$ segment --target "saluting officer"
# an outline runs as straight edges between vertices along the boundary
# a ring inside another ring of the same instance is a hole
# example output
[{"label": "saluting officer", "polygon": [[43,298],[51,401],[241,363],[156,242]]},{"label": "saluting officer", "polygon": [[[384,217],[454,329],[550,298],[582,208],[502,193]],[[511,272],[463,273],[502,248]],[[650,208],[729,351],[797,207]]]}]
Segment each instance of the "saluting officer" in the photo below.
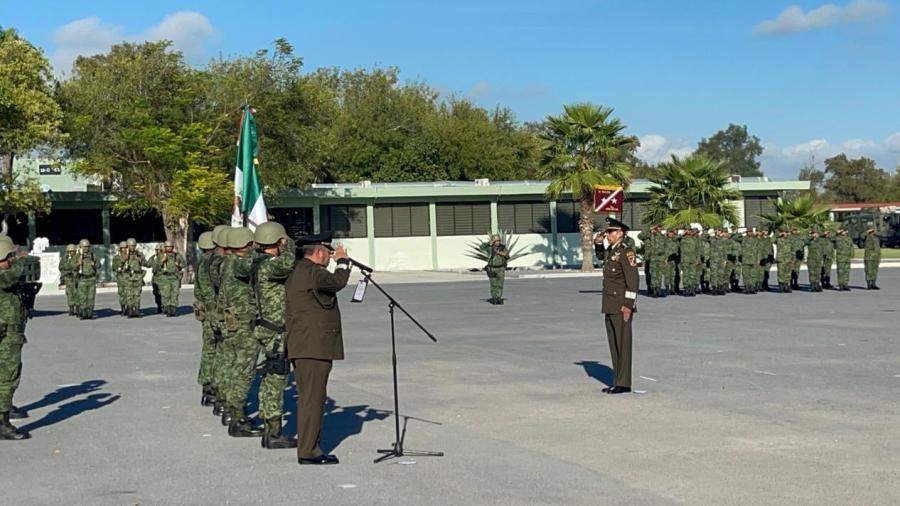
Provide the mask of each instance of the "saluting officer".
[{"label": "saluting officer", "polygon": [[605,323],[614,374],[614,384],[602,391],[611,394],[631,392],[632,346],[632,317],[636,307],[636,299],[639,287],[638,261],[635,251],[623,241],[629,227],[614,218],[607,218],[607,239],[611,245],[606,250],[603,268],[603,284],[602,311],[605,315]]},{"label": "saluting officer", "polygon": [[[342,360],[344,356],[340,310],[338,306],[337,293],[347,285],[350,273],[350,260],[343,247],[332,248],[331,233],[303,237],[303,259],[297,263],[285,286],[286,294],[285,321],[287,336],[287,357],[293,361],[298,401],[298,464],[335,464],[339,462],[336,456],[324,454],[319,446],[328,378],[332,368],[333,360]],[[326,269],[333,255],[338,264],[333,274]]]}]

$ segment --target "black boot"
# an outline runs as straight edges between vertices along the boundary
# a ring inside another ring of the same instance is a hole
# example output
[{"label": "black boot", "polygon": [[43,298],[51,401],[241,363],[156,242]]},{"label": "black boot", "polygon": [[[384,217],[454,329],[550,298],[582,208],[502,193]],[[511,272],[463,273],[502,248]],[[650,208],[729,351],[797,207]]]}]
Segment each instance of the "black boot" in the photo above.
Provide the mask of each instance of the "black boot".
[{"label": "black boot", "polygon": [[253,426],[249,419],[243,418],[237,419],[234,417],[228,427],[228,435],[232,437],[258,437],[262,435],[263,430]]},{"label": "black boot", "polygon": [[224,409],[224,407],[223,406],[221,417],[221,422],[223,426],[229,426],[232,424],[233,418],[231,414],[231,413]]},{"label": "black boot", "polygon": [[28,432],[19,430],[9,422],[10,419],[9,412],[2,412],[0,415],[0,440],[19,440],[28,439],[31,437]]},{"label": "black boot", "polygon": [[69,316],[74,316],[75,314],[75,306],[71,305],[67,307],[69,307],[69,311],[68,312]]},{"label": "black boot", "polygon": [[215,416],[222,416],[224,409],[220,401],[218,399],[214,402],[213,407],[212,414]]},{"label": "black boot", "polygon": [[266,420],[265,425],[265,431],[262,437],[261,446],[267,449],[288,449],[297,447],[297,440],[288,436],[283,435],[282,430],[282,421],[281,417]]},{"label": "black boot", "polygon": [[215,394],[213,390],[210,386],[206,385],[202,388],[201,405],[207,407],[215,405],[217,400]]},{"label": "black boot", "polygon": [[24,419],[30,417],[27,411],[16,406],[12,405],[9,413],[9,417],[11,420],[20,419]]}]

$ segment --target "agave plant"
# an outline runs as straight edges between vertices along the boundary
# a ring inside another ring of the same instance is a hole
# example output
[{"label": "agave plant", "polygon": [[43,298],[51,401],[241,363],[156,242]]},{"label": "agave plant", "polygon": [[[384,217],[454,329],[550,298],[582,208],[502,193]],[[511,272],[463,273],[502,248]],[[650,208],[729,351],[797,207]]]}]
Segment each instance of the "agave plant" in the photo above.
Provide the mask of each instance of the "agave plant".
[{"label": "agave plant", "polygon": [[[483,239],[477,238],[468,244],[468,250],[466,254],[469,257],[487,263],[489,259],[491,251],[490,240],[490,235]],[[511,232],[504,230],[500,230],[498,234],[501,238],[502,243],[506,246],[510,254],[508,261],[512,261],[525,256],[528,254],[525,248],[517,248],[518,239]]]},{"label": "agave plant", "polygon": [[774,204],[775,212],[760,215],[763,224],[771,230],[776,230],[783,227],[807,229],[816,226],[826,226],[831,222],[828,207],[816,207],[811,198],[807,196],[800,196],[789,200],[778,198]]}]

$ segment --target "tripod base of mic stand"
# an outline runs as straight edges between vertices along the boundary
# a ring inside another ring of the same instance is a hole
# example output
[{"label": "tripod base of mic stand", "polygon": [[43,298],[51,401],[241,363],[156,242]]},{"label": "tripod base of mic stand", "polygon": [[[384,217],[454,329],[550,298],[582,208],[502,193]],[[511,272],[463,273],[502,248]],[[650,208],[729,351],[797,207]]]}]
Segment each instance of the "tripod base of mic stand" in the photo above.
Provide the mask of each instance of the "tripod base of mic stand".
[{"label": "tripod base of mic stand", "polygon": [[392,449],[380,449],[376,452],[383,455],[376,459],[375,458],[374,463],[379,463],[393,458],[397,458],[405,456],[428,457],[443,457],[445,453],[441,452],[425,451],[408,450],[395,443]]}]

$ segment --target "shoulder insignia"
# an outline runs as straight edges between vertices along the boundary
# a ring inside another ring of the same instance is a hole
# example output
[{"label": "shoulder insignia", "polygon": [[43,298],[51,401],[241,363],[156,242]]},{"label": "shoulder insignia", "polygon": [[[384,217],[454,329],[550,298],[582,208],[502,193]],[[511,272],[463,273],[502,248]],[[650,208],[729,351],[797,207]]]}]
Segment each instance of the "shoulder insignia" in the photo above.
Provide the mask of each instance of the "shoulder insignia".
[{"label": "shoulder insignia", "polygon": [[628,249],[630,250],[626,251],[626,256],[630,265],[633,267],[636,267],[638,262],[634,250]]}]

